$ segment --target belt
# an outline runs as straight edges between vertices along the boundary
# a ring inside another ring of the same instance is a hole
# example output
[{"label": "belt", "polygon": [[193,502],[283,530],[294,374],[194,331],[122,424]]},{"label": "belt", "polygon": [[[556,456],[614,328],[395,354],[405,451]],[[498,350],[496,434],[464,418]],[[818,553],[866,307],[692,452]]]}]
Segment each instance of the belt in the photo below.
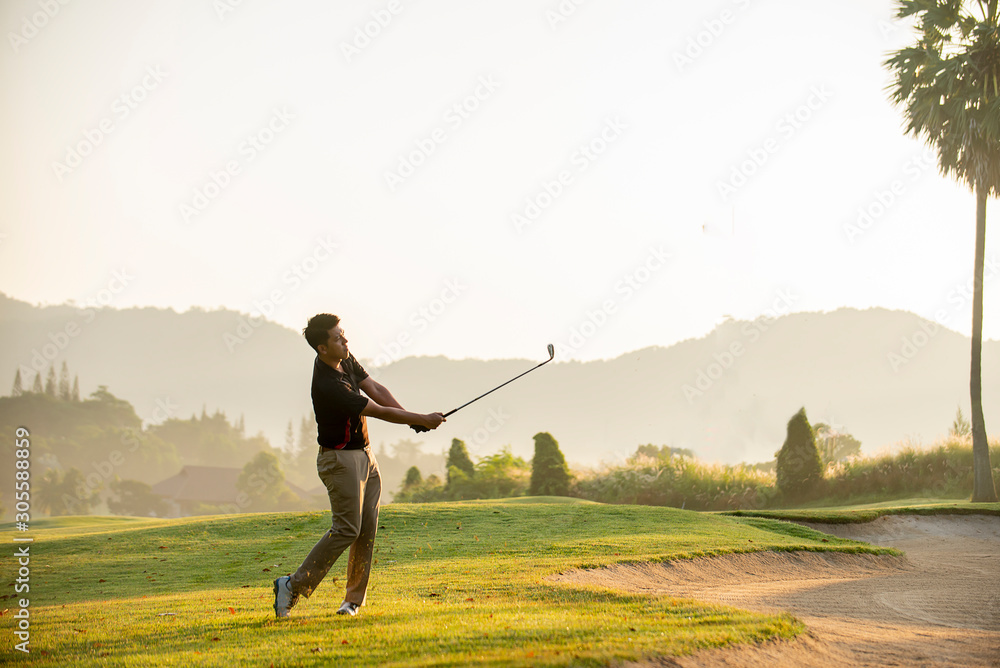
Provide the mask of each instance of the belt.
[{"label": "belt", "polygon": [[[321,452],[322,451],[336,451],[339,449],[333,448],[328,448],[324,446],[320,445]],[[368,452],[372,451],[371,450],[371,446],[370,445],[363,447],[363,451]],[[339,450],[343,450],[345,449],[341,449]]]}]

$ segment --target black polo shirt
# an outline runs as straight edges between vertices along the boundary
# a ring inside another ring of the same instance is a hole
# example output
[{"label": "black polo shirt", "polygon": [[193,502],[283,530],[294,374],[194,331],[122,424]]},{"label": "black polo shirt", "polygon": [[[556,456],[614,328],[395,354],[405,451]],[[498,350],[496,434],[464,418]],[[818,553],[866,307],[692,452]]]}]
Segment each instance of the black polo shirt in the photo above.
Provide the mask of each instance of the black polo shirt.
[{"label": "black polo shirt", "polygon": [[311,389],[312,402],[317,423],[318,443],[323,447],[335,449],[362,449],[369,445],[366,418],[361,413],[369,400],[360,394],[360,382],[370,376],[352,355],[340,364],[342,371],[337,371],[316,356]]}]

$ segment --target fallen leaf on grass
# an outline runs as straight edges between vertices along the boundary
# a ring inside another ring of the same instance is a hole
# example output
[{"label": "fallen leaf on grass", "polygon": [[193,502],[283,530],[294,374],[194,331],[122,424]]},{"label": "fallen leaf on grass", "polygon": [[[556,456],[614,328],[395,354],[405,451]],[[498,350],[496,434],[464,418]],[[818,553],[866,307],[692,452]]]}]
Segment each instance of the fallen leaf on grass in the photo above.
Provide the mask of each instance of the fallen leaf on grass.
[{"label": "fallen leaf on grass", "polygon": [[211,641],[220,641],[220,638],[218,637],[215,637],[211,638]]},{"label": "fallen leaf on grass", "polygon": [[241,588],[248,588],[251,586],[249,585],[242,585]]},{"label": "fallen leaf on grass", "polygon": [[343,639],[341,644],[346,645],[348,644],[348,641],[345,639]]},{"label": "fallen leaf on grass", "polygon": [[262,572],[270,572],[270,568],[266,568],[266,567],[262,569]]},{"label": "fallen leaf on grass", "polygon": [[311,648],[310,651],[312,653],[318,653],[322,651],[322,648],[318,647],[314,648]]},{"label": "fallen leaf on grass", "polygon": [[107,581],[104,579],[99,579],[99,583],[103,583]]},{"label": "fallen leaf on grass", "polygon": [[159,545],[159,549],[167,549],[167,546],[165,546],[161,545],[160,547]]},{"label": "fallen leaf on grass", "polygon": [[232,614],[235,615],[236,613],[235,609],[232,607],[228,607],[228,611]]}]

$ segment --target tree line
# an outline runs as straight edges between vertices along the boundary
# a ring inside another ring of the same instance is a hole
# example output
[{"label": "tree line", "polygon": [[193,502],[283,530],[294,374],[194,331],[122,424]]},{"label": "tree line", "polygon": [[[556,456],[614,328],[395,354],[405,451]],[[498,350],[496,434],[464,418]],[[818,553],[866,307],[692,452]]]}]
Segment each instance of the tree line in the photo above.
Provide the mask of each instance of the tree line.
[{"label": "tree line", "polygon": [[41,378],[41,371],[37,372],[30,390],[25,390],[20,368],[16,370],[11,393],[13,397],[21,396],[27,392],[38,394],[45,394],[51,397],[57,397],[65,401],[80,402],[79,377],[75,375],[71,386],[69,379],[69,371],[67,362],[63,361],[58,379],[54,367],[50,365],[44,385]]},{"label": "tree line", "polygon": [[[281,463],[282,452],[272,447],[262,434],[247,436],[242,415],[234,424],[222,411],[194,413],[187,419],[168,415],[162,422],[145,426],[130,403],[113,395],[103,384],[85,398],[80,397],[78,375],[70,384],[68,365],[64,362],[58,377],[51,366],[44,384],[37,374],[30,389],[23,388],[21,372],[17,371],[10,396],[0,397],[0,429],[11,434],[19,425],[29,429],[32,436],[31,473],[33,510],[54,515],[106,512],[144,516],[165,514],[161,498],[151,493],[151,486],[175,474],[186,464],[243,468],[255,461],[255,477],[246,484],[253,494],[246,510],[281,509],[288,506]],[[12,470],[14,463],[13,440],[0,446],[0,460]],[[0,512],[13,506],[12,486],[0,487]]]},{"label": "tree line", "polygon": [[568,465],[556,439],[546,431],[534,435],[534,456],[530,462],[512,454],[509,445],[496,454],[481,457],[475,464],[470,458],[466,444],[461,439],[453,439],[446,460],[446,474],[443,481],[436,473],[424,478],[416,465],[409,468],[401,487],[395,497],[395,502],[425,502],[501,498],[529,495],[534,496],[569,496],[572,478]]}]

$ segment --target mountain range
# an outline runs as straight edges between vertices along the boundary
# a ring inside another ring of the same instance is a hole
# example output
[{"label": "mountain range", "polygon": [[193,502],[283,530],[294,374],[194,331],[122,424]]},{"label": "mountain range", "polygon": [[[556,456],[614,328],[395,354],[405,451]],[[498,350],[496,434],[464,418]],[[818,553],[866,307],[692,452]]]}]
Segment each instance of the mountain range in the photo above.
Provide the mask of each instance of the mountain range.
[{"label": "mountain range", "polygon": [[[769,461],[783,442],[787,420],[803,405],[812,422],[824,422],[859,439],[868,454],[904,441],[930,442],[946,434],[959,406],[968,417],[969,338],[911,313],[879,309],[844,309],[821,313],[803,312],[752,321],[726,320],[705,337],[630,352],[614,359],[584,362],[557,360],[452,416],[440,430],[418,436],[404,427],[382,423],[368,425],[373,443],[391,445],[405,439],[423,442],[423,452],[442,452],[454,437],[464,440],[473,456],[490,454],[509,444],[514,454],[531,458],[534,433],[552,432],[572,466],[619,461],[646,443],[688,448],[708,462]],[[297,433],[302,417],[311,413],[309,389],[314,354],[297,331],[227,309],[177,311],[150,307],[122,309],[32,305],[0,294],[0,370],[11,382],[20,368],[25,389],[30,388],[35,374],[66,362],[85,396],[101,385],[132,404],[147,422],[220,409],[235,421],[243,415],[248,433],[262,432],[274,445],[283,446],[289,421]],[[543,360],[454,360],[443,357],[408,357],[369,371],[411,411],[447,411]],[[1000,341],[985,341],[983,351],[984,410],[988,429],[1000,430]],[[364,341],[353,341],[352,350],[366,364]]]}]

